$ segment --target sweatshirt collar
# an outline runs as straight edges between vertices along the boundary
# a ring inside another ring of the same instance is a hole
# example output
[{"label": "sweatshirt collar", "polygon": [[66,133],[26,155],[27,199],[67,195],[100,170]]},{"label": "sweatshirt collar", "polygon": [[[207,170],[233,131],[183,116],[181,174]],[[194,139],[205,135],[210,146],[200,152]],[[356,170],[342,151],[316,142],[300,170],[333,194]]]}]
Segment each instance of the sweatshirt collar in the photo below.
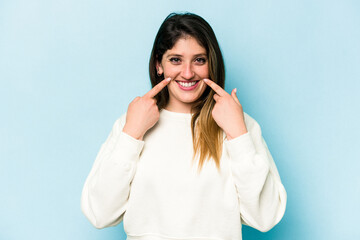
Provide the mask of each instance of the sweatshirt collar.
[{"label": "sweatshirt collar", "polygon": [[160,117],[173,118],[171,119],[183,120],[187,121],[191,120],[193,114],[189,113],[182,113],[170,111],[163,108],[160,111]]}]

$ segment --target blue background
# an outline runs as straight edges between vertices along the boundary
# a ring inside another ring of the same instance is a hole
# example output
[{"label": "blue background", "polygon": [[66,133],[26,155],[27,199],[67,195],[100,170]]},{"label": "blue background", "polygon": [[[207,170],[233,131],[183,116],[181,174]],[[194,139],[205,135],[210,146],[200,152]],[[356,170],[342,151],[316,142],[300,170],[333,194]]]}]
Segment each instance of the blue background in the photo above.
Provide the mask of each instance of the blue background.
[{"label": "blue background", "polygon": [[82,187],[100,147],[108,135],[115,120],[127,110],[127,106],[136,96],[145,94],[151,87],[148,75],[148,62],[154,38],[162,21],[171,11],[189,11],[199,14],[211,24],[217,36],[226,62],[226,90],[238,89],[238,97],[245,111],[258,121],[277,165],[288,195],[288,204],[284,219],[267,234],[244,226],[243,239],[359,239],[360,189],[359,99],[360,61],[360,1],[313,1],[309,0],[299,1],[192,1],[96,1],[2,0],[0,4],[0,101],[1,107],[0,144],[0,188],[0,239],[45,239],[60,240],[126,239],[122,224],[98,231],[90,224],[80,210],[80,199]]}]

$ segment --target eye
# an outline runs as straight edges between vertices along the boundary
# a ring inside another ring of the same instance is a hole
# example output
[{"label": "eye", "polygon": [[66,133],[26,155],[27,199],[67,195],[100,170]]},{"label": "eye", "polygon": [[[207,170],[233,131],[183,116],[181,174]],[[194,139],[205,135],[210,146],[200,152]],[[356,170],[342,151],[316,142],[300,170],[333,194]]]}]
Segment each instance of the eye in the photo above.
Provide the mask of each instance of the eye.
[{"label": "eye", "polygon": [[181,62],[180,61],[180,58],[172,57],[174,58],[170,58],[170,62],[177,63]]},{"label": "eye", "polygon": [[206,59],[204,58],[199,57],[201,58],[196,58],[196,61],[203,64],[204,63],[206,62]]}]

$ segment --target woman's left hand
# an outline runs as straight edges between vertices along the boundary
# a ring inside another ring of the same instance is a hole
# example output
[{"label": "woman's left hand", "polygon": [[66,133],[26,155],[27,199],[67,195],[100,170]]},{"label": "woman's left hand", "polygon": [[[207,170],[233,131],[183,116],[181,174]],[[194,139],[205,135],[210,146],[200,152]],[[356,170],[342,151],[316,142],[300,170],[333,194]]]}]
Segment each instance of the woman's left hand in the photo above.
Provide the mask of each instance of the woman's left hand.
[{"label": "woman's left hand", "polygon": [[229,94],[222,88],[214,82],[208,79],[204,79],[204,82],[209,86],[215,91],[214,98],[216,102],[212,111],[212,115],[215,121],[223,130],[227,136],[228,140],[235,138],[243,134],[247,133],[247,131],[245,123],[243,110],[241,105],[236,95],[236,89],[233,89],[231,95]]}]

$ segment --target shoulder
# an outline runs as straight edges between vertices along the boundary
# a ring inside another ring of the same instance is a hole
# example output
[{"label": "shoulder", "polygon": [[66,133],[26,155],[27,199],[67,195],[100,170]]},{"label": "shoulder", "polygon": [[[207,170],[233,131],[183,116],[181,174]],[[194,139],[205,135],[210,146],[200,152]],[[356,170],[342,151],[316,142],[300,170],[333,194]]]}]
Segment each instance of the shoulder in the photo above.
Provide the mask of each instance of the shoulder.
[{"label": "shoulder", "polygon": [[245,124],[247,128],[248,131],[252,133],[256,132],[261,134],[261,128],[257,121],[251,116],[248,113],[244,112],[244,116]]},{"label": "shoulder", "polygon": [[126,122],[126,112],[125,112],[116,119],[113,125],[113,128],[112,128],[114,132],[120,132],[123,128]]},{"label": "shoulder", "polygon": [[126,112],[122,114],[117,120],[122,126],[124,126],[126,122]]}]

